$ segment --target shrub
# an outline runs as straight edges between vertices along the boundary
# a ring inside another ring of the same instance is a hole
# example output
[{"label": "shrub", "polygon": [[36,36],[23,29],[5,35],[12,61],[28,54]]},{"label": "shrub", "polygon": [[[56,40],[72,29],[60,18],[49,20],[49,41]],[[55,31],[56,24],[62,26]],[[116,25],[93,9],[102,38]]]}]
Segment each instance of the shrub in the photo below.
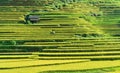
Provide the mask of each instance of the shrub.
[{"label": "shrub", "polygon": [[12,40],[5,40],[7,41],[2,41],[2,45],[16,45],[16,41]]}]

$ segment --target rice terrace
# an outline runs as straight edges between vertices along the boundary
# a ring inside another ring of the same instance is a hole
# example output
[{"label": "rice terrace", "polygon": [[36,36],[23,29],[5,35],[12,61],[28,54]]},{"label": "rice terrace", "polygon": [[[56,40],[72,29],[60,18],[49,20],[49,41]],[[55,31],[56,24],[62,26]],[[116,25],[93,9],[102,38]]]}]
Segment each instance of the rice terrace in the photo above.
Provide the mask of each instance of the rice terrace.
[{"label": "rice terrace", "polygon": [[0,0],[0,73],[120,73],[120,0]]}]

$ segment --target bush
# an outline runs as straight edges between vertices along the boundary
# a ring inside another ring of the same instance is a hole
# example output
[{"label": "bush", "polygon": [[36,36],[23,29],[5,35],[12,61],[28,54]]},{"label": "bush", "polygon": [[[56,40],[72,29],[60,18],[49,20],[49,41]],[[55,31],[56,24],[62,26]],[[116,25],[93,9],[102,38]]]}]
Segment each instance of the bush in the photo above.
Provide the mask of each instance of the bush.
[{"label": "bush", "polygon": [[2,41],[2,45],[16,45],[16,41],[10,40],[5,40],[7,41]]}]

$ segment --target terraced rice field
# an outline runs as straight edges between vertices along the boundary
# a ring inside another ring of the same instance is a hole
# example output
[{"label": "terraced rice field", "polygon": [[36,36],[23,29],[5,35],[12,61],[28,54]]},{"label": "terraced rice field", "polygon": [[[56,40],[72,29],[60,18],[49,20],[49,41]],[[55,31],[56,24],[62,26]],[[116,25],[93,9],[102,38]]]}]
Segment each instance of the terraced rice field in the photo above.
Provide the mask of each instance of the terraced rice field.
[{"label": "terraced rice field", "polygon": [[[106,68],[111,70],[107,70],[109,71],[114,71],[110,68],[119,66],[120,54],[120,39],[119,37],[105,36],[101,36],[97,37],[93,36],[83,36],[84,33],[90,34],[97,33],[99,33],[93,29],[91,31],[91,28],[95,28],[90,25],[80,25],[78,26],[74,24],[68,25],[65,24],[61,25],[56,25],[50,24],[52,25],[0,25],[0,34],[1,32],[0,39],[0,60],[1,58],[0,65],[0,72],[3,73],[9,73],[14,72],[21,73],[28,72],[32,73],[51,72],[58,71],[62,73],[63,72],[73,70],[70,72],[80,72],[84,70],[84,72],[88,69],[94,69],[93,72],[99,69],[101,73],[104,72],[108,72],[106,71],[102,71],[102,69]],[[4,44],[4,42],[11,42],[9,41],[13,41],[17,42],[13,45]],[[90,66],[96,64],[98,64],[98,68],[97,66]],[[33,68],[35,70],[30,70],[31,67],[31,69]],[[91,65],[89,66],[83,66],[85,65]],[[108,64],[113,63],[110,65]],[[74,66],[75,68],[71,67]],[[102,64],[105,63],[104,65]],[[67,68],[62,68],[65,67]]]},{"label": "terraced rice field", "polygon": [[[95,6],[98,6],[103,11],[104,15],[104,16],[100,17],[99,16],[97,22],[98,20],[99,25],[94,26],[83,18],[78,17],[80,18],[75,17],[74,19],[69,19],[65,18],[61,19],[61,17],[57,18],[54,18],[54,20],[47,20],[45,21],[44,19],[47,19],[48,16],[42,18],[43,20],[40,21],[40,23],[33,24],[27,25],[22,25],[26,23],[24,23],[24,15],[28,13],[27,12],[32,10],[41,8],[42,10],[42,7],[34,6],[0,6],[0,73],[119,73],[120,71],[120,40],[119,15],[119,6],[113,6],[101,3],[101,5],[99,4]],[[87,7],[87,5],[84,6]]]}]

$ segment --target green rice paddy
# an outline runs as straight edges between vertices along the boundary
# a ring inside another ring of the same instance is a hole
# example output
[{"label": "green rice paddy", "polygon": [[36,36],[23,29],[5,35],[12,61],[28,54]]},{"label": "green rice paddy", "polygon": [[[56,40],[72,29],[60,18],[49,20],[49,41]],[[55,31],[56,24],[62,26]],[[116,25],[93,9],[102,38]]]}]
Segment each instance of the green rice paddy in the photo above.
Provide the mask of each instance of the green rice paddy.
[{"label": "green rice paddy", "polygon": [[[73,0],[69,1],[65,0],[66,2],[59,0],[62,2],[55,4],[57,3],[53,3],[53,5],[49,5],[49,1],[47,5],[33,6],[16,5],[10,6],[5,2],[3,1],[6,5],[4,5],[0,3],[0,73],[119,73],[120,71],[120,31],[119,25],[120,21],[120,17],[119,11],[120,13],[120,8],[119,1],[111,0],[106,1],[100,0],[94,1],[80,0],[82,1],[77,0]],[[40,15],[40,21],[36,23],[32,24],[26,24],[24,19],[26,14],[39,15]],[[32,10],[40,10],[40,12],[33,12],[32,14]],[[63,4],[67,2],[67,4]]]}]

